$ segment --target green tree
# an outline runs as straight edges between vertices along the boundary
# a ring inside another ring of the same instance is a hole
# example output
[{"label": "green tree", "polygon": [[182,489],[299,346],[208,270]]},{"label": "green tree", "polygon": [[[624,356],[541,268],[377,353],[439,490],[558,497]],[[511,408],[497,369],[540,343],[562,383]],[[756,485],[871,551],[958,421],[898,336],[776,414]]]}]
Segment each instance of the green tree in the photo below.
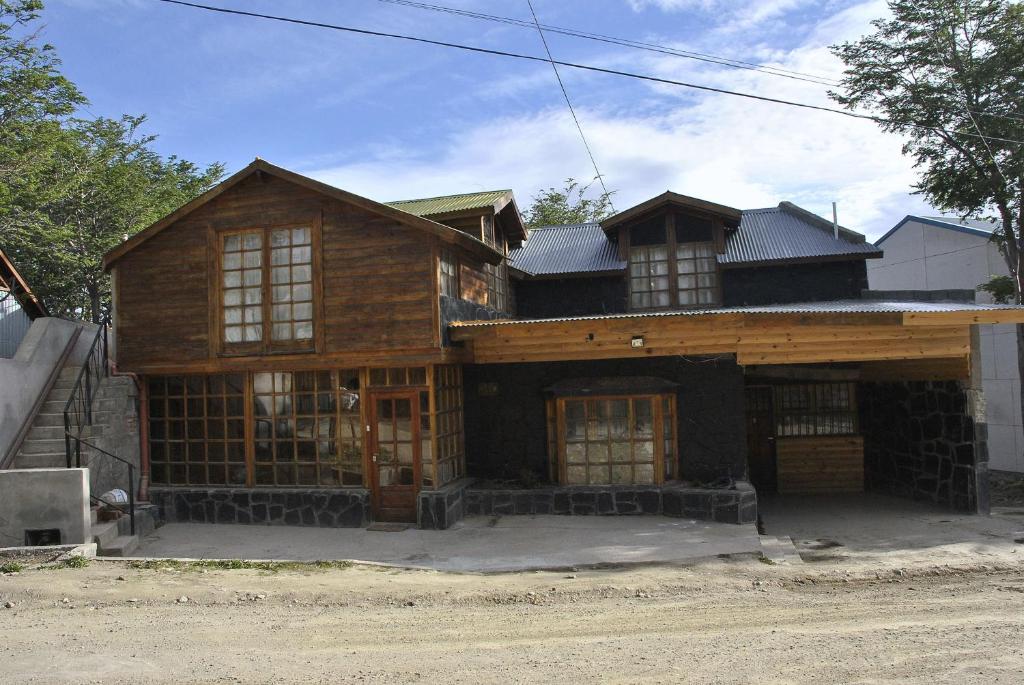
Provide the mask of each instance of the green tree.
[{"label": "green tree", "polygon": [[79,90],[59,72],[60,62],[52,46],[39,43],[39,29],[36,25],[43,4],[40,0],[0,0],[0,227],[13,206],[29,207],[51,191],[47,178],[53,168],[53,155],[61,141],[64,124],[77,108],[87,102]]},{"label": "green tree", "polygon": [[[846,65],[840,89],[829,95],[847,108],[863,110],[879,117],[879,126],[904,137],[903,153],[912,157],[920,176],[916,189],[935,207],[961,216],[994,219],[993,238],[1004,257],[1012,280],[1014,301],[1020,304],[1024,274],[1024,147],[1019,141],[1024,141],[1024,5],[1006,0],[889,0],[890,18],[873,21],[874,32],[856,41],[833,46],[833,51]],[[1018,326],[1018,358],[1024,380],[1024,327]]]},{"label": "green tree", "polygon": [[829,95],[849,109],[861,109],[880,117],[880,126],[905,137],[904,153],[913,157],[920,176],[917,188],[935,207],[967,217],[995,218],[997,227],[993,234],[1007,262],[1019,300],[1024,280],[1022,230],[1024,223],[1024,145],[1013,141],[1024,141],[1024,5],[1003,0],[889,0],[892,18],[873,21],[874,34],[832,48],[846,65],[841,89]]},{"label": "green tree", "polygon": [[120,119],[75,120],[65,131],[66,143],[58,148],[53,182],[61,190],[27,216],[30,221],[16,221],[6,236],[22,266],[53,314],[98,321],[110,311],[110,283],[101,266],[102,256],[122,241],[211,187],[223,176],[223,166],[215,163],[203,169],[177,157],[163,158],[150,147],[156,138],[138,133],[146,118],[125,116]]},{"label": "green tree", "polygon": [[151,148],[155,137],[141,134],[144,116],[88,120],[73,117],[78,107],[87,103],[82,93],[59,72],[60,62],[51,46],[39,43],[38,17],[43,5],[40,0],[0,0],[0,230],[5,248],[54,315],[98,321],[110,310],[110,281],[101,268],[102,255],[123,240],[210,187],[224,175],[220,163],[203,168],[175,157],[163,158]]},{"label": "green tree", "polygon": [[543,226],[584,223],[600,221],[613,213],[611,198],[615,191],[599,194],[595,199],[585,196],[591,184],[582,185],[573,178],[568,178],[562,190],[551,187],[535,195],[530,206],[524,212],[525,223],[530,228]]}]

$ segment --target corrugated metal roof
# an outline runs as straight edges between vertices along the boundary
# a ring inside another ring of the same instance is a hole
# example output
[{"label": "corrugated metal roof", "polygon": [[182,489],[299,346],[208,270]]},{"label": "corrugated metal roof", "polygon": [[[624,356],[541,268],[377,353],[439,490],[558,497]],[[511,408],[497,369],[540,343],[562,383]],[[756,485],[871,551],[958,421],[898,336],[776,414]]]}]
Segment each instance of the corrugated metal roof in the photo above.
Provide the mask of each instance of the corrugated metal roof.
[{"label": "corrugated metal roof", "polygon": [[553,275],[579,273],[616,272],[622,271],[626,265],[619,257],[616,243],[610,241],[597,222],[577,225],[553,226],[534,229],[523,246],[511,251],[508,259],[511,266],[532,275]]},{"label": "corrugated metal roof", "polygon": [[842,228],[838,241],[834,236],[830,222],[788,203],[782,203],[778,207],[743,211],[740,226],[726,235],[725,253],[718,255],[718,263],[725,265],[734,265],[750,263],[766,263],[851,255],[881,256],[882,251],[871,243],[863,242],[860,236]]},{"label": "corrugated metal roof", "polygon": [[396,201],[383,203],[394,208],[422,217],[426,217],[454,212],[493,207],[497,203],[511,195],[512,190],[496,190],[482,192],[418,199]]},{"label": "corrugated metal roof", "polygon": [[513,319],[478,321],[462,321],[449,324],[454,327],[476,327],[554,322],[618,319],[672,317],[735,314],[823,314],[898,313],[932,313],[1004,311],[1024,311],[1024,306],[1010,305],[940,302],[873,301],[869,300],[838,300],[830,301],[746,307],[675,310],[567,317],[559,317],[544,319]]},{"label": "corrugated metal roof", "polygon": [[[863,241],[862,236],[841,227],[839,240],[835,240],[831,222],[788,203],[781,203],[778,207],[743,211],[739,228],[727,232],[724,254],[718,255],[718,263],[725,265],[759,264],[849,256],[880,257],[882,252],[878,247]],[[526,242],[511,253],[509,259],[512,266],[530,275],[553,275],[623,271],[627,264],[618,258],[616,243],[610,240],[597,223],[535,228]]]}]

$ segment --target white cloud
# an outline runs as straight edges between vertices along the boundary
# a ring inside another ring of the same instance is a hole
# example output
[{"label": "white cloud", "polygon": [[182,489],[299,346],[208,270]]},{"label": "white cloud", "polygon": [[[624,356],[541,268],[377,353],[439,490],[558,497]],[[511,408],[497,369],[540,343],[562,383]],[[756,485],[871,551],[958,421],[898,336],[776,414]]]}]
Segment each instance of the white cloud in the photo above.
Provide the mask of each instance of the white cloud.
[{"label": "white cloud", "polygon": [[[590,95],[584,89],[601,89],[612,105],[576,108],[609,188],[616,189],[615,204],[620,209],[642,201],[667,189],[741,208],[772,206],[785,199],[830,217],[831,201],[838,201],[840,222],[876,238],[906,213],[925,210],[921,200],[907,196],[915,177],[910,161],[900,153],[901,139],[882,132],[871,122],[724,95],[700,94],[670,86],[651,87],[650,101],[630,109],[614,98],[619,81],[598,81],[587,75],[570,84],[570,92]],[[554,106],[537,111],[490,120],[452,133],[434,155],[404,150],[396,140],[378,155],[333,163],[310,159],[303,165],[307,172],[334,185],[381,200],[387,200],[508,187],[515,190],[523,207],[539,189],[560,184],[565,178],[590,179],[594,174],[572,121],[563,108]],[[746,71],[722,70],[667,57],[630,56],[627,61],[634,69],[673,78],[701,76],[701,81],[738,90],[830,106],[820,87]],[[805,45],[777,55],[776,63],[784,68],[838,75],[839,67],[826,44],[858,36],[868,30],[867,19],[876,16],[882,0],[872,0],[823,20]]]}]

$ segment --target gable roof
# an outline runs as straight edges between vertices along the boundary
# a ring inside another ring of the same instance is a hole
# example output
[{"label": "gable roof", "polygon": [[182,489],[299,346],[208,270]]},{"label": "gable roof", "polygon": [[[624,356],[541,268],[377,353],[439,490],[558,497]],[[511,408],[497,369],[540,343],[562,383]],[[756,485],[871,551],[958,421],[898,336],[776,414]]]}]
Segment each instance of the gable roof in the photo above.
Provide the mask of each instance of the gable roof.
[{"label": "gable roof", "polygon": [[330,198],[351,204],[366,210],[392,219],[399,223],[428,232],[450,243],[457,244],[493,264],[500,263],[501,254],[474,237],[445,225],[331,186],[256,158],[252,163],[193,200],[133,236],[107,253],[103,259],[103,268],[108,271],[116,261],[169,226],[205,205],[253,174],[265,173],[322,194]]},{"label": "gable roof", "polygon": [[983,222],[974,222],[966,225],[962,219],[939,217],[925,217],[913,215],[907,215],[873,244],[879,246],[907,223],[913,221],[927,225],[986,238],[991,238],[994,227],[986,229]]},{"label": "gable roof", "polygon": [[666,204],[672,204],[701,211],[720,216],[727,221],[738,222],[741,217],[741,210],[715,203],[683,195],[670,191],[666,192],[605,219],[600,222],[601,228],[607,233],[614,227],[624,222],[637,217],[649,211]]},{"label": "gable roof", "polygon": [[[866,242],[863,235],[841,227],[838,240],[834,238],[832,222],[788,202],[782,202],[778,207],[742,211],[738,228],[726,234],[725,251],[717,256],[717,262],[725,268],[747,266],[881,257],[882,251],[874,245]],[[582,224],[534,228],[529,239],[509,256],[510,265],[529,276],[578,275],[596,275],[623,271],[628,264],[619,258],[617,244],[604,233],[603,224],[588,223]]]},{"label": "gable roof", "polygon": [[12,295],[18,302],[30,319],[49,316],[49,313],[42,301],[33,293],[27,282],[21,275],[9,257],[0,248],[0,289],[10,291]]}]

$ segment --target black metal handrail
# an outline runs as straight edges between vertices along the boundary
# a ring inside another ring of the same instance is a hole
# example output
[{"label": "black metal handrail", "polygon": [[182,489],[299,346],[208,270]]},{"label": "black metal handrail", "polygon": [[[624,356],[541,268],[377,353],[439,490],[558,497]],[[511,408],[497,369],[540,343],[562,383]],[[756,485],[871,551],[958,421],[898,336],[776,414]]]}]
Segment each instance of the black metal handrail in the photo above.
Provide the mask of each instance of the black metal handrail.
[{"label": "black metal handrail", "polygon": [[[91,344],[84,363],[77,377],[65,406],[63,415],[65,432],[66,464],[68,468],[81,468],[82,446],[92,449],[96,456],[105,456],[125,464],[128,468],[128,484],[127,491],[131,533],[133,536],[136,530],[134,493],[136,485],[135,480],[135,466],[129,461],[82,439],[84,427],[93,423],[93,403],[103,379],[109,376],[109,359],[107,321],[103,320]],[[107,501],[98,496],[89,495],[92,501],[114,507],[123,512],[123,508],[117,503]]]},{"label": "black metal handrail", "polygon": [[[76,467],[81,468],[81,445],[95,451],[99,455],[106,456],[124,464],[128,467],[128,487],[126,491],[128,499],[128,514],[130,518],[130,534],[135,535],[136,527],[135,498],[134,493],[136,485],[135,472],[135,466],[129,461],[84,440],[80,437],[66,434],[66,439],[76,442],[76,450],[77,458]],[[125,511],[119,503],[107,501],[98,496],[89,495],[94,502],[102,503],[120,510]]]},{"label": "black metal handrail", "polygon": [[[92,425],[93,401],[102,381],[109,373],[109,365],[107,328],[105,320],[100,326],[91,344],[84,363],[77,377],[64,409],[63,415],[65,432],[66,459],[67,467],[71,469],[72,459],[72,439],[80,438],[85,425]],[[75,442],[76,461],[80,464],[80,443]]]}]

